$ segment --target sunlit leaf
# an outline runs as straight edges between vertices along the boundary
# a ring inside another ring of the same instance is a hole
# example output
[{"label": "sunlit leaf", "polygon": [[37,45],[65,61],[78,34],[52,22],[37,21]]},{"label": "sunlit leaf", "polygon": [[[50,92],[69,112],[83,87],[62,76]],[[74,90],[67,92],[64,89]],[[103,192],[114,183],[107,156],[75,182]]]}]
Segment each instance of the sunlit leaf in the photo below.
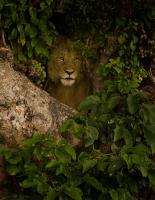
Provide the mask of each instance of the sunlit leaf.
[{"label": "sunlit leaf", "polygon": [[82,172],[84,173],[95,166],[97,163],[97,161],[95,160],[90,160],[86,159],[88,160],[84,160],[82,164],[83,166],[83,168]]},{"label": "sunlit leaf", "polygon": [[76,200],[82,200],[83,193],[82,192],[79,188],[71,186],[72,187],[66,187],[64,192],[73,199]]},{"label": "sunlit leaf", "polygon": [[85,100],[81,102],[78,108],[78,110],[86,110],[90,109],[94,106],[98,105],[101,101],[99,97],[95,95],[90,95],[92,96],[88,96]]}]

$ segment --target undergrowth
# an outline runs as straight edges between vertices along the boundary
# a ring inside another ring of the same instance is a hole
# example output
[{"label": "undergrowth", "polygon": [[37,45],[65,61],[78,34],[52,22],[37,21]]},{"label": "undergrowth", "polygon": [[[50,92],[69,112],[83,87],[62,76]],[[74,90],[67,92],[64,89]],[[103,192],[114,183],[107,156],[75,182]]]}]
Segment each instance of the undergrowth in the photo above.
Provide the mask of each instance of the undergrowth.
[{"label": "undergrowth", "polygon": [[[115,32],[116,46],[115,52],[109,57],[107,64],[100,64],[98,71],[103,80],[105,90],[88,97],[80,104],[79,108],[80,114],[68,120],[60,127],[60,131],[65,139],[65,134],[71,134],[76,137],[81,141],[78,147],[74,148],[64,140],[58,142],[50,136],[44,136],[38,133],[34,133],[33,137],[26,140],[17,148],[0,148],[0,154],[5,157],[7,171],[10,176],[9,182],[4,183],[10,190],[11,195],[7,198],[13,200],[31,199],[50,200],[56,199],[61,200],[67,200],[71,199],[78,200],[96,199],[101,200],[153,200],[155,195],[155,163],[154,159],[155,149],[155,107],[149,100],[146,95],[141,89],[141,84],[148,76],[148,69],[154,56],[155,42],[155,38],[153,24],[153,8],[144,3],[143,7],[137,7],[137,1],[131,1],[131,7],[125,13],[119,12],[119,7],[115,1],[107,2],[103,5],[101,1],[86,1],[76,0],[75,2],[71,1],[64,1],[64,9],[66,13],[66,18],[68,25],[77,37],[79,29],[84,34],[89,27],[91,37],[95,39],[96,43],[102,46],[110,34]],[[26,5],[26,0],[21,0],[21,6],[17,9],[22,11],[15,14],[13,8],[16,8],[17,4],[8,2],[7,5],[4,0],[0,8],[3,12],[1,18],[5,20],[1,26],[5,29],[9,36],[18,41],[19,49],[22,49],[21,53],[25,56],[36,60],[37,56],[42,57],[47,56],[46,47],[52,42],[55,32],[55,28],[51,21],[52,13],[48,12],[48,14],[43,17],[45,11],[47,7],[52,11],[54,5],[53,1],[33,1]],[[42,65],[35,61],[34,65],[43,80],[45,76],[44,71],[40,70]],[[24,14],[20,21],[16,15]],[[94,4],[99,11],[98,14],[94,11]],[[79,21],[84,17],[87,19],[80,24]],[[18,56],[21,60],[25,58],[19,54]],[[6,20],[4,13],[7,7]],[[10,13],[13,18],[10,21]],[[13,29],[13,23],[17,24]],[[139,0],[138,5],[143,3]],[[101,20],[103,16],[106,20]]]},{"label": "undergrowth", "polygon": [[63,136],[67,133],[71,134],[82,141],[81,146],[75,149],[64,141],[57,142],[49,136],[44,136],[36,133],[32,138],[25,140],[21,148],[15,149],[2,148],[1,153],[5,158],[8,173],[15,179],[17,193],[15,199],[25,198],[30,199],[35,197],[46,200],[59,199],[73,199],[77,200],[84,199],[126,200],[135,199],[150,199],[154,197],[155,179],[155,164],[154,160],[155,146],[155,138],[154,133],[155,127],[154,123],[155,119],[155,106],[151,103],[143,92],[139,89],[141,81],[148,73],[142,68],[136,45],[140,41],[135,34],[136,24],[130,21],[131,27],[118,36],[118,44],[120,44],[117,56],[110,58],[108,63],[100,66],[98,70],[103,79],[105,87],[103,92],[87,97],[80,105],[78,110],[82,112],[77,116],[64,122],[60,130]]}]

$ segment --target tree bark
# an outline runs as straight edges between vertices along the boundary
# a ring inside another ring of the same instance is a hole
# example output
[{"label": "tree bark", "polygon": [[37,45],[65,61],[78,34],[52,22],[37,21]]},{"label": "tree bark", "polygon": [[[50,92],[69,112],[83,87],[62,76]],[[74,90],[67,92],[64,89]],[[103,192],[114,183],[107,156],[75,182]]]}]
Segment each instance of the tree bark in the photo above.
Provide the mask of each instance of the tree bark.
[{"label": "tree bark", "polygon": [[60,135],[58,129],[64,120],[74,115],[76,111],[52,98],[49,94],[36,86],[26,77],[18,72],[14,71],[12,66],[13,62],[13,58],[9,49],[4,48],[0,48],[0,142],[6,144],[10,146],[19,145],[23,139],[29,137],[36,131],[42,134],[52,134],[55,138],[60,139]]}]

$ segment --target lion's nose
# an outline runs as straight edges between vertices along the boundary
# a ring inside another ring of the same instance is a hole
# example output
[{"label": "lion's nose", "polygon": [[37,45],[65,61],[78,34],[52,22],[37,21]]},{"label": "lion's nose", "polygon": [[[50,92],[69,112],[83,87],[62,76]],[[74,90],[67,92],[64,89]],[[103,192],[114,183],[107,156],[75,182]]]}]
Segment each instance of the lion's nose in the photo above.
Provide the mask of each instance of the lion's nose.
[{"label": "lion's nose", "polygon": [[75,71],[73,70],[65,70],[65,72],[69,75],[70,75]]}]

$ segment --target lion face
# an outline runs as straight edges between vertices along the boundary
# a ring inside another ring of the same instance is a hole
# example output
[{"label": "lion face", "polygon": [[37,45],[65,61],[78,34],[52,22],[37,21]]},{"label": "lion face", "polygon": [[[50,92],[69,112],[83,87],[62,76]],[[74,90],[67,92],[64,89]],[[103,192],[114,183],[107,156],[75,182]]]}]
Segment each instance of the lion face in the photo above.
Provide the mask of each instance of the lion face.
[{"label": "lion face", "polygon": [[82,59],[81,53],[79,52],[80,50],[75,49],[75,43],[73,42],[69,39],[65,37],[59,36],[52,47],[51,57],[48,64],[48,75],[47,90],[51,96],[55,98],[61,102],[73,108],[77,108],[77,107],[84,98],[89,94],[90,90],[90,85],[85,63]]},{"label": "lion face", "polygon": [[50,60],[48,64],[48,73],[49,77],[52,81],[57,83],[59,82],[65,86],[71,86],[76,83],[81,79],[82,73],[82,66],[81,68],[82,63],[79,53],[74,49],[72,43],[69,39],[65,38],[61,38],[56,42],[55,47],[53,50],[53,52]]}]

